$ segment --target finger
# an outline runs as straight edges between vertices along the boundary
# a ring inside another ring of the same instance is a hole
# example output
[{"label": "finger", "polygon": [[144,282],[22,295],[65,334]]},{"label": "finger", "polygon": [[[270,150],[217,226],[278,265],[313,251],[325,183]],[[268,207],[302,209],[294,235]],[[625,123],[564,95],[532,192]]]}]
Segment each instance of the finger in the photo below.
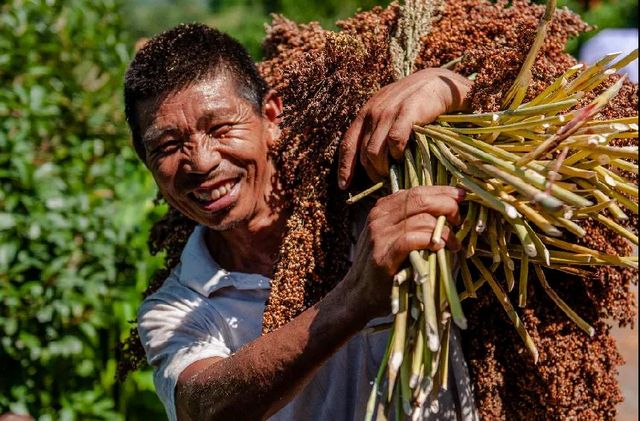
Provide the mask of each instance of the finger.
[{"label": "finger", "polygon": [[464,199],[466,195],[466,191],[461,188],[451,186],[439,185],[433,186],[418,186],[411,189],[407,190],[407,194],[411,195],[415,194],[424,195],[444,195],[448,196],[457,201],[460,202]]},{"label": "finger", "polygon": [[[405,218],[415,215],[425,213],[436,217],[444,215],[449,223],[454,224],[458,224],[461,218],[459,214],[459,210],[458,203],[453,199],[446,195],[430,195],[428,196],[417,196],[409,197],[409,202],[405,210],[404,215]],[[403,213],[398,211],[395,216],[398,218],[403,218]]]},{"label": "finger", "polygon": [[461,250],[462,246],[458,239],[450,228],[445,226],[442,232],[442,239],[446,245],[448,249],[454,252]]},{"label": "finger", "polygon": [[434,186],[419,186],[411,188],[407,190],[402,190],[387,196],[381,197],[378,201],[377,205],[386,206],[397,206],[397,204],[387,204],[387,202],[393,202],[405,200],[407,198],[402,196],[407,195],[445,195],[450,197],[460,203],[466,196],[466,190],[452,186],[436,185]]},{"label": "finger", "polygon": [[340,145],[339,154],[338,184],[341,189],[346,189],[350,184],[354,174],[357,152],[358,152],[361,138],[361,132],[364,121],[363,113],[358,115],[346,132]]},{"label": "finger", "polygon": [[396,113],[392,111],[383,112],[378,121],[376,127],[366,145],[363,141],[362,148],[362,152],[364,155],[365,161],[379,176],[387,176],[389,168],[388,153],[389,150],[386,142],[387,134],[396,117]]},{"label": "finger", "polygon": [[390,127],[387,134],[387,143],[391,154],[394,159],[399,160],[402,158],[404,151],[413,128],[413,124],[415,121],[415,116],[413,112],[407,110],[407,106],[402,105],[393,123]]},{"label": "finger", "polygon": [[[448,194],[437,194],[429,193],[425,194],[423,188],[417,187],[406,191],[398,192],[379,200],[375,207],[380,207],[381,213],[393,224],[417,214],[426,213],[436,216],[445,215],[451,224],[459,224],[461,220],[459,213],[458,199]],[[418,189],[422,191],[410,192],[415,189]]]},{"label": "finger", "polygon": [[[437,224],[437,220],[435,216],[425,213],[421,213],[413,216],[389,228],[389,232],[388,237],[392,237],[396,233],[417,231],[424,232],[433,232]],[[447,242],[451,232],[451,229],[445,225],[442,230],[441,235],[441,240],[433,243],[428,249],[435,251],[443,247]],[[453,242],[452,245],[456,245]]]},{"label": "finger", "polygon": [[408,257],[410,252],[416,250],[426,250],[437,251],[445,246],[442,244],[432,244],[432,232],[428,231],[413,231],[411,232],[406,232],[399,236],[389,249],[388,254],[389,266],[391,266],[397,271],[401,265],[405,262]]}]

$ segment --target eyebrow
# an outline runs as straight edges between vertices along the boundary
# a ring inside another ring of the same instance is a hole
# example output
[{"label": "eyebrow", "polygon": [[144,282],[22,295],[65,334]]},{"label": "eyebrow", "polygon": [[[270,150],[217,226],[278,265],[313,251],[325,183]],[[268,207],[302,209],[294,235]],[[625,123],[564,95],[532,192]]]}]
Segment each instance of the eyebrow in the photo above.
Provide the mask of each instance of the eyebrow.
[{"label": "eyebrow", "polygon": [[176,128],[168,127],[160,128],[152,126],[146,130],[143,136],[143,141],[146,145],[146,143],[151,143],[157,140],[163,136],[168,133],[174,133],[180,131]]},{"label": "eyebrow", "polygon": [[215,108],[205,111],[201,117],[197,120],[196,127],[199,129],[203,128],[217,121],[229,121],[233,120],[234,121],[238,120],[238,115],[233,112],[230,108],[226,107],[218,107],[220,108]]}]

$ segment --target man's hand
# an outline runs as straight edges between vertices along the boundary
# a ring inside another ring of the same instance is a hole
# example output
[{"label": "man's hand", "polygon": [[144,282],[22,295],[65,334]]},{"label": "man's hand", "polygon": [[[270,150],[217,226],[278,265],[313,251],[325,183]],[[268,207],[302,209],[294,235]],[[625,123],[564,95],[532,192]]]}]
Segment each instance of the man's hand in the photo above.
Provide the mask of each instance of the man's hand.
[{"label": "man's hand", "polygon": [[426,249],[436,251],[445,246],[454,251],[460,250],[460,245],[456,238],[445,225],[442,235],[445,244],[432,242],[432,235],[438,216],[442,215],[446,217],[449,223],[456,225],[461,223],[458,205],[465,195],[464,190],[448,186],[424,186],[400,191],[380,199],[369,214],[366,227],[361,234],[357,244],[354,262],[345,279],[349,286],[357,290],[365,320],[386,315],[389,311],[389,295],[392,277],[399,270],[411,251]]},{"label": "man's hand", "polygon": [[372,181],[378,181],[383,177],[388,175],[389,162],[388,158],[389,152],[394,159],[401,159],[403,152],[412,129],[412,124],[427,124],[436,119],[440,114],[463,110],[467,108],[466,97],[472,84],[468,79],[446,69],[430,68],[415,73],[397,82],[388,85],[375,94],[363,107],[346,133],[340,148],[339,169],[339,185],[343,190],[350,185],[358,158]]}]

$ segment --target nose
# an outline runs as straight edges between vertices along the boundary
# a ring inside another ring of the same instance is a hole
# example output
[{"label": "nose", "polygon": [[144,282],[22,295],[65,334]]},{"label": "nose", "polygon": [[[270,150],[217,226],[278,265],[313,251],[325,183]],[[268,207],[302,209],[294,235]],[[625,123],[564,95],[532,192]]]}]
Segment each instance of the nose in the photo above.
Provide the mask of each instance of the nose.
[{"label": "nose", "polygon": [[194,135],[189,141],[188,152],[183,164],[183,170],[187,173],[208,174],[217,168],[221,161],[221,155],[217,147],[218,142],[205,135]]}]

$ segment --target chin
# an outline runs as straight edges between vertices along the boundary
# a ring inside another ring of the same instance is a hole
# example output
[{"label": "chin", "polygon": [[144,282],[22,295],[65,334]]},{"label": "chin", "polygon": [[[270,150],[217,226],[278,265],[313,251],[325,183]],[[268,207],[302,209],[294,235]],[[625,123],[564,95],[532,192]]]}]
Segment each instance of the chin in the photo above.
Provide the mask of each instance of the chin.
[{"label": "chin", "polygon": [[243,224],[248,218],[237,217],[233,214],[233,210],[229,212],[221,218],[211,218],[207,220],[199,221],[202,225],[205,225],[212,230],[221,232],[233,230]]},{"label": "chin", "polygon": [[205,224],[207,225],[209,229],[220,232],[229,231],[230,231],[238,227],[241,223],[241,221],[231,221],[229,222],[225,222],[217,224]]}]

